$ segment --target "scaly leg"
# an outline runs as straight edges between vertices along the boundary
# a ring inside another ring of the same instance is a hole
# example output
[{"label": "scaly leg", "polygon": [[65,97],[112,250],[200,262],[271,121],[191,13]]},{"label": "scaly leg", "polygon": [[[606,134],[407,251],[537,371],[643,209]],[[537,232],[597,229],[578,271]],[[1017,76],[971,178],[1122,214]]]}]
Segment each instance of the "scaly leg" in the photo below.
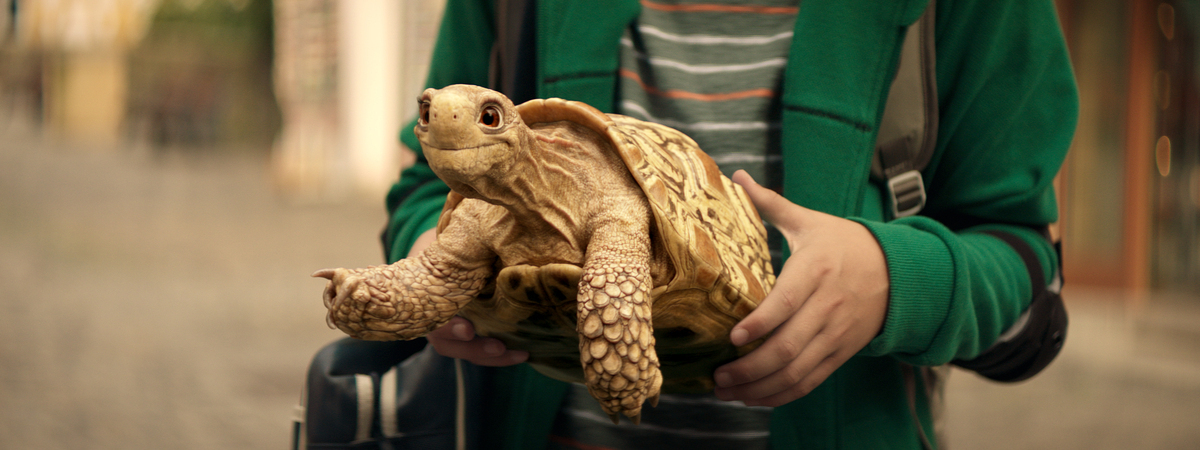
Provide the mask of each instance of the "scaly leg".
[{"label": "scaly leg", "polygon": [[588,389],[615,423],[619,422],[619,412],[639,423],[643,402],[648,400],[652,406],[657,404],[662,379],[654,346],[650,293],[652,285],[649,263],[649,245],[646,234],[618,243],[611,239],[598,243],[594,241],[579,285],[578,322],[581,359]]},{"label": "scaly leg", "polygon": [[475,268],[464,268],[459,264],[446,263],[446,253],[434,249],[435,245],[421,255],[401,260],[391,265],[369,267],[362,269],[323,269],[312,276],[330,279],[324,292],[324,301],[328,310],[327,323],[354,338],[368,340],[406,340],[421,337],[445,323],[477,295],[491,271],[489,263]]}]

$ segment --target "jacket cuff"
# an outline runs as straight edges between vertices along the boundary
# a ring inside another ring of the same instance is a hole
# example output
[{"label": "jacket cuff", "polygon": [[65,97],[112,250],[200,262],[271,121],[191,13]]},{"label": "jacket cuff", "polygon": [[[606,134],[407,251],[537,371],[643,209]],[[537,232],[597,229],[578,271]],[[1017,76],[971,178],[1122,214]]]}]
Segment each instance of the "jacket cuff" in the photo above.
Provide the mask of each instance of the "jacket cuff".
[{"label": "jacket cuff", "polygon": [[880,244],[886,259],[890,283],[887,315],[882,331],[859,353],[864,356],[905,355],[918,355],[930,349],[948,317],[953,296],[954,272],[952,256],[946,244],[936,234],[911,226],[851,218],[870,230]]}]

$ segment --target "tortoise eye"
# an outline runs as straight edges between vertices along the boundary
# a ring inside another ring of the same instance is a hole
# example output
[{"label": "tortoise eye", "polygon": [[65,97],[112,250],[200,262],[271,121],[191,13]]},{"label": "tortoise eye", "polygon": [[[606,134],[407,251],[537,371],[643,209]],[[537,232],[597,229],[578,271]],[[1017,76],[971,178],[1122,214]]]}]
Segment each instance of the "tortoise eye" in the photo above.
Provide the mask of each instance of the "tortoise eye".
[{"label": "tortoise eye", "polygon": [[500,126],[502,122],[502,114],[500,108],[496,105],[487,105],[481,112],[479,119],[479,123],[490,128],[496,128]]},{"label": "tortoise eye", "polygon": [[429,119],[430,101],[421,101],[419,104],[419,112],[418,119],[419,125],[428,125]]}]

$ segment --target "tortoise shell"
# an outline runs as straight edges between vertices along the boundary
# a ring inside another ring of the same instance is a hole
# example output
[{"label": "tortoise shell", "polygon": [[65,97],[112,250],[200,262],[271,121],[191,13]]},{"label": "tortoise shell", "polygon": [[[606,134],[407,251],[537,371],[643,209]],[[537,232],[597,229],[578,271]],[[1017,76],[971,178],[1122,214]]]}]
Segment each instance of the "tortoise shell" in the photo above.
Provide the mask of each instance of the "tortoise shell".
[{"label": "tortoise shell", "polygon": [[[654,258],[669,261],[674,273],[669,282],[651,290],[653,327],[665,392],[707,392],[713,388],[711,376],[716,367],[750,351],[762,340],[735,348],[728,340],[731,328],[759,304],[775,282],[763,223],[743,189],[721,173],[717,165],[692,139],[672,128],[616,114],[605,114],[587,104],[559,99],[536,99],[515,107],[530,128],[561,121],[576,123],[601,135],[600,143],[618,154],[645,195],[652,210],[651,238]],[[530,351],[529,363],[542,374],[562,381],[583,382],[575,300],[582,268],[572,264],[550,264],[537,267],[525,265],[499,268],[498,274],[459,315],[471,320],[478,334],[498,338],[511,349]],[[448,197],[437,230],[443,231],[463,197],[453,191]]]}]

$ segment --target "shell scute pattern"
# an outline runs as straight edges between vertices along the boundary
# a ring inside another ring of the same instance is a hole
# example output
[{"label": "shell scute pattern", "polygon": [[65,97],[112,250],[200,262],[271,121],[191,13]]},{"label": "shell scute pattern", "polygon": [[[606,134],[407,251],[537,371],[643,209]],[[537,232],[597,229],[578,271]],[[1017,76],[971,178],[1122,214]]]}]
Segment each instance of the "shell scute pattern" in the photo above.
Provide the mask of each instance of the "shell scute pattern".
[{"label": "shell scute pattern", "polygon": [[[647,193],[660,231],[665,242],[679,259],[706,260],[693,245],[698,242],[714,242],[721,264],[717,269],[730,278],[729,283],[743,298],[753,297],[751,308],[764,296],[750,294],[769,291],[774,280],[762,222],[743,190],[721,175],[715,163],[689,137],[671,128],[619,115],[611,115],[615,123],[608,130],[624,156],[636,153],[637,157],[626,157],[626,162],[634,177]],[[686,266],[677,268],[677,280],[684,281],[696,273],[689,268],[688,261],[676,261]],[[741,271],[738,267],[747,267],[748,273]]]}]

